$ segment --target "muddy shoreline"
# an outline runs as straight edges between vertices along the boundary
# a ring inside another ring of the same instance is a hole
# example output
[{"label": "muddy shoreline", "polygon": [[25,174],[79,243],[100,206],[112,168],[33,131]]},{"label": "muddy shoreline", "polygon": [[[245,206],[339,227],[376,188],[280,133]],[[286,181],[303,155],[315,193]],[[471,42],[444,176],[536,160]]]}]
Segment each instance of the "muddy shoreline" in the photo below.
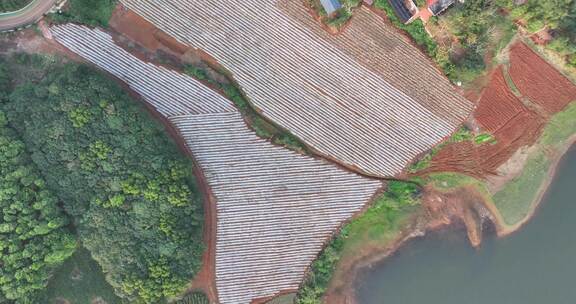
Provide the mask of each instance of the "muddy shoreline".
[{"label": "muddy shoreline", "polygon": [[[324,303],[347,304],[358,304],[356,294],[355,284],[361,271],[385,260],[396,252],[409,241],[415,238],[424,237],[431,232],[446,229],[467,229],[463,226],[461,221],[440,223],[429,220],[423,223],[421,216],[417,214],[408,228],[401,232],[397,238],[387,246],[385,250],[375,250],[366,256],[351,262],[352,267],[344,272],[348,279],[344,286],[333,286],[332,282],[324,298]],[[492,215],[491,221],[496,230],[496,236],[499,238],[504,238],[518,231],[536,215],[541,204],[550,186],[554,180],[559,166],[567,153],[572,146],[576,144],[576,134],[574,134],[557,150],[552,152],[552,162],[548,171],[546,179],[544,179],[531,205],[531,209],[528,215],[520,222],[512,226],[506,225],[504,221],[496,214],[492,211],[495,206],[491,206],[488,202],[483,201],[485,207]],[[337,282],[339,278],[334,278]]]},{"label": "muddy shoreline", "polygon": [[502,227],[502,231],[498,233],[498,237],[505,237],[519,230],[535,216],[541,204],[547,193],[550,186],[554,180],[559,166],[564,158],[564,157],[571,147],[576,144],[576,133],[567,139],[557,151],[552,151],[553,155],[552,162],[549,169],[548,168],[547,177],[543,181],[533,201],[532,200],[530,211],[524,219],[515,225]]}]

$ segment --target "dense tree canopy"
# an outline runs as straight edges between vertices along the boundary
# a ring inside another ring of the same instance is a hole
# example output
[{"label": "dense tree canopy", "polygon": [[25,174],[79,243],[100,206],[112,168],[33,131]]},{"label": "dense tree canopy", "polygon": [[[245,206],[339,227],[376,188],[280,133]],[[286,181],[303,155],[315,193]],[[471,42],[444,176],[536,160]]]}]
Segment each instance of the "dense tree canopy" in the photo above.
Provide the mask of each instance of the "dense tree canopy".
[{"label": "dense tree canopy", "polygon": [[0,102],[4,101],[7,97],[10,89],[11,84],[11,80],[10,73],[3,59],[1,57],[0,59]]},{"label": "dense tree canopy", "polygon": [[495,0],[499,5],[509,10],[513,18],[520,19],[525,22],[529,30],[536,31],[541,29],[546,26],[552,29],[558,28],[569,17],[575,18],[571,15],[574,11],[576,3],[572,0],[548,0],[544,1],[540,0],[528,0],[525,4],[518,5],[512,0]]},{"label": "dense tree canopy", "polygon": [[545,28],[549,29],[554,37],[553,41],[549,45],[550,48],[556,51],[566,59],[566,63],[576,68],[576,0],[529,0],[525,3],[521,5],[515,5],[513,0],[495,0],[503,7],[510,11],[512,18],[520,20],[524,23],[529,31],[535,32]]},{"label": "dense tree canopy", "polygon": [[33,0],[3,0],[1,1],[0,2],[0,12],[6,12],[15,11],[20,9],[24,7],[32,1]]},{"label": "dense tree canopy", "polygon": [[0,303],[8,303],[8,300],[23,303],[32,302],[36,292],[44,288],[52,270],[75,252],[76,240],[66,227],[69,222],[58,205],[58,201],[54,194],[48,189],[45,182],[39,174],[37,169],[31,162],[24,145],[6,125],[6,120],[4,113],[0,112]]},{"label": "dense tree canopy", "polygon": [[48,186],[55,191],[64,203],[65,210],[74,218],[81,240],[108,275],[109,281],[119,294],[129,299],[139,299],[149,303],[157,303],[162,297],[175,295],[182,291],[199,267],[202,250],[201,232],[202,214],[191,171],[191,165],[181,153],[160,124],[155,121],[115,83],[87,66],[70,64],[52,66],[41,81],[23,84],[15,88],[4,108],[10,124],[18,131],[32,155],[32,159],[46,178]]},{"label": "dense tree canopy", "polygon": [[68,8],[64,11],[53,16],[55,21],[64,22],[76,22],[86,24],[92,26],[108,27],[107,26],[118,0],[68,0]]}]

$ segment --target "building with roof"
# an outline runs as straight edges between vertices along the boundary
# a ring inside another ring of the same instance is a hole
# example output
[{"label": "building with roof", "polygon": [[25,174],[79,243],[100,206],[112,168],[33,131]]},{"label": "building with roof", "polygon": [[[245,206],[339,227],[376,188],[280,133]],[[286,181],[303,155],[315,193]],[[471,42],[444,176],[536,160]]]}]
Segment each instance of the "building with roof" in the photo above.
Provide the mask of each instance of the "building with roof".
[{"label": "building with roof", "polygon": [[389,2],[393,8],[396,14],[403,23],[409,23],[415,15],[417,12],[417,8],[412,0],[389,0]]},{"label": "building with roof", "polygon": [[320,2],[322,5],[327,14],[330,15],[332,14],[342,7],[342,6],[339,0],[320,0]]},{"label": "building with roof", "polygon": [[444,11],[450,6],[454,4],[457,1],[453,0],[429,0],[428,3],[428,10],[432,13],[433,17],[438,15]]}]

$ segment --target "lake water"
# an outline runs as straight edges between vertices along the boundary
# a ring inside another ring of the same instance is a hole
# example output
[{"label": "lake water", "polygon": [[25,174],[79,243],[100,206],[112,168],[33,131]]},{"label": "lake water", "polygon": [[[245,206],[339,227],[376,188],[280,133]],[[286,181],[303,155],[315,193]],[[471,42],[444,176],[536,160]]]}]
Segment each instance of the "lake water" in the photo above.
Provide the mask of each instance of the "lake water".
[{"label": "lake water", "polygon": [[357,297],[359,304],[570,304],[576,303],[576,148],[573,146],[559,166],[556,176],[535,217],[517,233],[502,239],[496,239],[493,234],[485,235],[481,249],[471,248],[463,231],[442,231],[431,233],[425,237],[411,241],[389,258],[362,271],[356,282]]}]

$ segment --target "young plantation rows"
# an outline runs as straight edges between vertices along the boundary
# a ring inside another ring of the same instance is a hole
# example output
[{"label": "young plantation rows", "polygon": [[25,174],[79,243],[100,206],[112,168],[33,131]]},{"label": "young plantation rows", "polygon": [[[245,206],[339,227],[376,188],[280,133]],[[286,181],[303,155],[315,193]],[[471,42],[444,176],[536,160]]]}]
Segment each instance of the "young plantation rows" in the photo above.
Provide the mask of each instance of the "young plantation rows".
[{"label": "young plantation rows", "polygon": [[329,163],[295,153],[261,139],[248,129],[241,115],[228,100],[191,78],[139,60],[116,45],[108,34],[77,25],[69,24],[51,28],[55,39],[74,52],[121,79],[174,124],[185,140],[206,178],[215,198],[217,207],[216,258],[216,284],[220,303],[249,303],[255,299],[273,296],[282,291],[297,289],[307,268],[322,248],[323,244],[342,223],[360,210],[381,186],[381,182],[368,179],[341,169]]},{"label": "young plantation rows", "polygon": [[[382,74],[368,67],[368,55],[359,59],[350,50],[345,50],[347,41],[333,42],[288,15],[278,6],[276,0],[255,1],[191,0],[120,0],[123,4],[153,23],[159,28],[182,42],[206,52],[231,73],[252,103],[262,114],[299,138],[316,152],[366,174],[383,177],[395,176],[413,159],[450,134],[471,110],[463,98],[454,93],[441,98],[451,106],[436,107],[425,104],[436,91],[430,90],[411,97],[407,89],[419,87],[421,81],[431,82],[426,87],[443,86],[447,92],[453,90],[439,72],[427,67],[420,73],[405,73],[410,78],[401,81],[412,85],[403,87],[393,78],[402,77],[393,73]],[[409,43],[392,46],[409,54],[417,50]],[[410,64],[402,61],[395,62],[393,58],[379,58],[401,69]],[[422,56],[417,56],[418,65],[432,65]],[[420,75],[427,75],[424,81]]]}]

